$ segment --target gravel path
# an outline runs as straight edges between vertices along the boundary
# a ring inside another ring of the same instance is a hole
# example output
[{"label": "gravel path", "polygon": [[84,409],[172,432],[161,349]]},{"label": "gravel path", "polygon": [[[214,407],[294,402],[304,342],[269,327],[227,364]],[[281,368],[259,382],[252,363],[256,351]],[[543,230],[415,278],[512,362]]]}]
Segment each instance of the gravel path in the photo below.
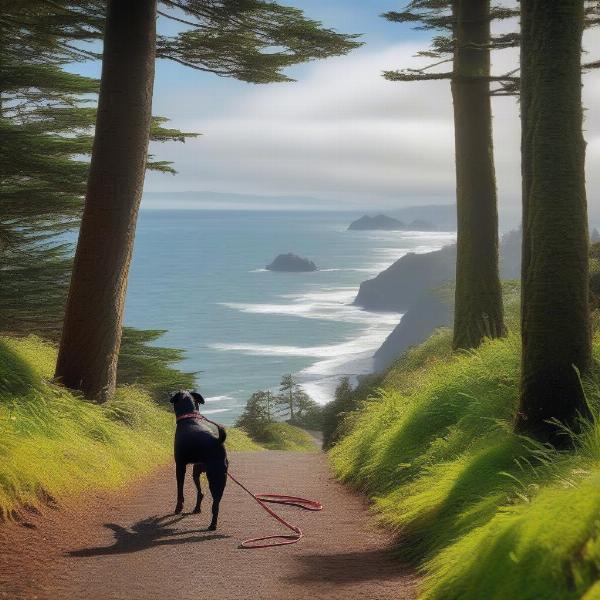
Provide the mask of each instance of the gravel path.
[{"label": "gravel path", "polygon": [[[325,510],[316,513],[290,507],[276,507],[277,511],[302,528],[306,537],[297,544],[273,549],[243,550],[238,547],[243,539],[284,531],[250,498],[230,480],[223,499],[218,532],[207,532],[211,497],[206,491],[202,515],[185,514],[175,517],[170,512],[174,505],[174,468],[160,469],[154,475],[132,485],[129,491],[88,495],[85,505],[63,506],[61,510],[46,509],[42,514],[31,514],[27,525],[0,525],[0,598],[55,599],[120,599],[135,600],[208,598],[213,599],[348,599],[375,600],[415,598],[416,576],[390,557],[391,538],[373,525],[364,499],[330,479],[325,455],[273,452],[235,453],[230,458],[231,471],[254,492],[277,492],[321,500]],[[195,491],[190,477],[186,484],[186,511],[193,509]]]}]

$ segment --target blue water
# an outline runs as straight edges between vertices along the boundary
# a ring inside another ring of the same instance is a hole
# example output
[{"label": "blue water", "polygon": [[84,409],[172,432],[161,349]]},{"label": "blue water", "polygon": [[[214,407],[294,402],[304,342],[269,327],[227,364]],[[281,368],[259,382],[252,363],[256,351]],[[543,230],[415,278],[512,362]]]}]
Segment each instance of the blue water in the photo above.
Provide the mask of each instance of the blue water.
[{"label": "blue water", "polygon": [[[217,413],[225,424],[233,423],[248,398],[257,389],[277,389],[281,375],[295,372],[307,392],[321,404],[330,400],[337,381],[344,375],[354,376],[371,371],[371,355],[398,322],[402,315],[366,312],[350,305],[362,280],[370,278],[409,251],[427,252],[452,241],[454,234],[407,232],[347,232],[348,222],[361,215],[340,213],[144,210],[140,214],[127,299],[125,321],[128,326],[168,330],[160,344],[187,350],[182,369],[199,372],[198,387],[210,403],[207,413]],[[293,252],[312,259],[321,270],[310,273],[273,273],[263,267],[281,252]]]}]

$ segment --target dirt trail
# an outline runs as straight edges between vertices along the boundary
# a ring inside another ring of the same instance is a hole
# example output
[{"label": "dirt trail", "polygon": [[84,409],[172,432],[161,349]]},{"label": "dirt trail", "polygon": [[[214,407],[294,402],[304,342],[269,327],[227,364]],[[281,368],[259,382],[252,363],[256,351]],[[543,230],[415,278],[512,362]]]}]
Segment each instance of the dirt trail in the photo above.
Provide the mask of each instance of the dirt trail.
[{"label": "dirt trail", "polygon": [[[174,504],[174,469],[163,469],[121,494],[95,494],[87,499],[86,506],[44,511],[44,515],[32,515],[30,527],[11,525],[0,526],[0,598],[55,599],[121,599],[134,600],[173,599],[296,599],[414,599],[416,577],[389,556],[390,538],[373,526],[363,499],[331,480],[324,455],[276,452],[236,453],[230,457],[231,471],[254,491],[286,493],[321,500],[325,510],[317,513],[289,507],[275,508],[305,531],[305,538],[295,545],[273,549],[243,550],[238,547],[242,539],[285,531],[230,480],[221,507],[221,516],[218,532],[205,531],[210,519],[210,497],[206,489],[202,515],[185,514],[175,517],[170,513]],[[190,480],[186,484],[186,511],[193,509],[195,494]]]}]

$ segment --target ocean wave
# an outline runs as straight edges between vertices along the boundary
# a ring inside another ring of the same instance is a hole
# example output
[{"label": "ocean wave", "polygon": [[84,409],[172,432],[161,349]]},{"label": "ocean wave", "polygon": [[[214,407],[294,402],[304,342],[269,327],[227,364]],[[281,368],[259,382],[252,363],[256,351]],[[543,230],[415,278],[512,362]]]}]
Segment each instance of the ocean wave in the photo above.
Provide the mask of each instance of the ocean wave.
[{"label": "ocean wave", "polygon": [[216,414],[226,412],[228,412],[232,409],[228,408],[220,408],[218,409],[201,410],[201,414],[205,415]]},{"label": "ocean wave", "polygon": [[325,404],[333,399],[337,387],[343,378],[347,377],[352,385],[356,384],[360,375],[365,375],[373,372],[373,355],[375,351],[381,344],[390,331],[386,330],[375,333],[367,338],[363,351],[352,355],[343,355],[319,360],[297,373],[298,379],[307,394],[315,401],[320,404]]},{"label": "ocean wave", "polygon": [[347,267],[349,268],[321,268],[316,272],[359,272],[363,273],[368,272],[372,272],[374,267],[357,267],[353,268]]},{"label": "ocean wave", "polygon": [[210,347],[216,350],[226,352],[235,352],[248,355],[259,356],[290,356],[316,358],[330,358],[336,361],[348,361],[350,356],[367,354],[378,347],[389,333],[389,327],[377,327],[360,332],[358,336],[340,343],[328,345],[316,346],[275,345],[246,343],[221,343],[211,344]]},{"label": "ocean wave", "polygon": [[[375,267],[333,267],[331,268],[321,268],[317,269],[314,273],[343,272],[349,272],[370,273],[378,269]],[[257,268],[249,271],[249,273],[265,273],[270,272],[267,268]]]},{"label": "ocean wave", "polygon": [[332,287],[314,286],[313,291],[309,291],[298,294],[281,294],[279,298],[303,300],[308,299],[328,302],[333,303],[344,304],[350,302],[356,293],[356,288],[353,286]]},{"label": "ocean wave", "polygon": [[397,313],[377,313],[366,311],[352,304],[357,292],[355,287],[334,287],[332,288],[324,288],[318,291],[309,291],[302,294],[283,294],[278,297],[291,302],[285,303],[221,303],[221,305],[244,313],[287,316],[369,325],[395,325],[402,316]]},{"label": "ocean wave", "polygon": [[210,403],[215,402],[219,402],[227,400],[234,400],[234,398],[228,395],[219,395],[217,396],[207,397],[206,396],[205,401]]},{"label": "ocean wave", "polygon": [[395,313],[377,313],[366,311],[350,303],[354,298],[357,291],[353,290],[349,296],[344,297],[345,303],[318,297],[325,294],[309,293],[299,296],[294,296],[295,302],[287,304],[280,304],[228,303],[220,304],[243,313],[254,314],[289,316],[312,319],[371,325],[382,324],[382,325],[397,324],[402,315]]}]

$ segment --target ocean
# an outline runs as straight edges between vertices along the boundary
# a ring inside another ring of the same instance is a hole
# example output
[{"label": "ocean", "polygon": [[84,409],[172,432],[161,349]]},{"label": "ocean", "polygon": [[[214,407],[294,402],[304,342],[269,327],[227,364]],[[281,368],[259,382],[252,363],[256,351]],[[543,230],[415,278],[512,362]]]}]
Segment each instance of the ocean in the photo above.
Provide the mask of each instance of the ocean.
[{"label": "ocean", "polygon": [[[125,312],[125,325],[141,328],[168,330],[158,344],[184,349],[187,355],[179,367],[198,372],[198,388],[208,401],[205,414],[215,414],[225,424],[233,423],[254,390],[266,389],[277,390],[282,374],[294,373],[311,398],[322,404],[329,402],[342,375],[352,377],[371,372],[371,356],[402,317],[398,314],[368,312],[351,305],[361,281],[372,277],[408,252],[429,252],[454,241],[454,232],[420,232],[346,231],[349,223],[361,215],[354,213],[175,210],[142,210],[139,219]],[[292,252],[313,260],[320,270],[308,273],[269,272],[264,268],[278,253]]]}]

